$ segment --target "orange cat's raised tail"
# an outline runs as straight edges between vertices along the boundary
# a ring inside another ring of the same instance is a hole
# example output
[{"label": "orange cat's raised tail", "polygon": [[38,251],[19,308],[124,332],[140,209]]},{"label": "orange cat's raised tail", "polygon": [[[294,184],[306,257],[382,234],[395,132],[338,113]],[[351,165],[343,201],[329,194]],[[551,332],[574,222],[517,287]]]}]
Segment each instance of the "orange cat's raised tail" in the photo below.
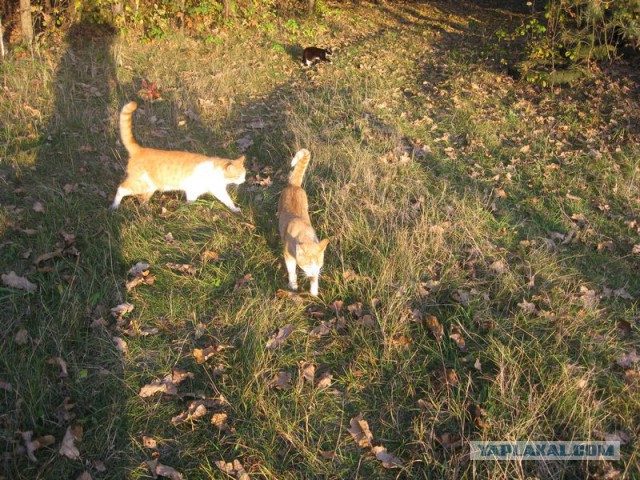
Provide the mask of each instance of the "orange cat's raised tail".
[{"label": "orange cat's raised tail", "polygon": [[120,133],[122,142],[128,152],[132,155],[136,153],[141,147],[135,140],[132,129],[132,114],[137,108],[137,104],[135,101],[131,101],[122,108],[120,115]]},{"label": "orange cat's raised tail", "polygon": [[289,180],[289,184],[294,186],[301,187],[303,178],[310,160],[310,152],[306,149],[302,149],[297,152],[291,162],[291,166],[295,169],[290,173]]},{"label": "orange cat's raised tail", "polygon": [[284,243],[284,259],[288,272],[290,289],[298,290],[296,268],[298,265],[310,279],[310,293],[315,296],[319,293],[319,275],[324,262],[324,253],[329,241],[326,239],[319,241],[310,221],[307,196],[301,185],[310,157],[310,152],[305,149],[300,149],[290,163],[294,167],[289,177],[289,184],[280,194],[278,209],[279,225],[280,233]]}]

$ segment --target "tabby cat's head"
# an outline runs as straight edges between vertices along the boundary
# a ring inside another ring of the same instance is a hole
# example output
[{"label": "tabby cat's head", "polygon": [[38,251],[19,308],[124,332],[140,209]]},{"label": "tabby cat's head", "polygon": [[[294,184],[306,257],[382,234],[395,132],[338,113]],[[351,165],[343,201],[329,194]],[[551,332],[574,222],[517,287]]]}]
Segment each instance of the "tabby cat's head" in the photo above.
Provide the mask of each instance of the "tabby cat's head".
[{"label": "tabby cat's head", "polygon": [[227,164],[224,171],[224,177],[228,183],[233,183],[238,185],[244,183],[246,175],[246,170],[244,166],[245,156],[242,156],[234,160],[230,160]]},{"label": "tabby cat's head", "polygon": [[324,253],[329,241],[327,238],[317,243],[298,244],[296,247],[296,263],[305,273],[309,277],[317,277],[319,274],[324,262]]}]

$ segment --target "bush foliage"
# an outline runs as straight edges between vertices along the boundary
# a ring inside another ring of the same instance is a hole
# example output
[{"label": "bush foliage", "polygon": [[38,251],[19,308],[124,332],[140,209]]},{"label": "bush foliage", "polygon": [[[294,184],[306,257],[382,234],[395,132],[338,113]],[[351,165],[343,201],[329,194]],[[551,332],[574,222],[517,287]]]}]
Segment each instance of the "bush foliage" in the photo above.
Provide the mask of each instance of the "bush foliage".
[{"label": "bush foliage", "polygon": [[[510,32],[501,29],[497,33],[499,40],[507,42],[511,47],[514,42],[519,44],[519,48],[507,50],[516,52],[519,58],[511,60],[516,62],[518,70],[527,80],[544,84],[568,83],[588,73],[589,66],[595,61],[615,59],[624,47],[637,50],[640,45],[640,0],[551,0],[545,4],[543,12],[533,12],[514,30]],[[502,62],[510,62],[505,57]]]}]

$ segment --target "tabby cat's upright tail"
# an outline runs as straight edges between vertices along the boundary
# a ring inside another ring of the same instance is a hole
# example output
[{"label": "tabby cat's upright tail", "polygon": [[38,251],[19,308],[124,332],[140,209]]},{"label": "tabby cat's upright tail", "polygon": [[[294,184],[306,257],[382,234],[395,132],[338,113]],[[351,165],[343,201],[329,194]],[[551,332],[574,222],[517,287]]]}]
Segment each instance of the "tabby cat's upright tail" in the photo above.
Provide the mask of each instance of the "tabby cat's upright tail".
[{"label": "tabby cat's upright tail", "polygon": [[296,154],[291,161],[291,165],[294,169],[289,176],[289,184],[296,186],[301,186],[302,182],[308,163],[310,159],[310,152],[306,149],[300,149]]},{"label": "tabby cat's upright tail", "polygon": [[124,106],[120,114],[120,133],[122,142],[129,153],[131,155],[141,148],[141,147],[136,141],[133,135],[132,126],[132,114],[137,108],[137,104],[135,101],[131,101]]}]

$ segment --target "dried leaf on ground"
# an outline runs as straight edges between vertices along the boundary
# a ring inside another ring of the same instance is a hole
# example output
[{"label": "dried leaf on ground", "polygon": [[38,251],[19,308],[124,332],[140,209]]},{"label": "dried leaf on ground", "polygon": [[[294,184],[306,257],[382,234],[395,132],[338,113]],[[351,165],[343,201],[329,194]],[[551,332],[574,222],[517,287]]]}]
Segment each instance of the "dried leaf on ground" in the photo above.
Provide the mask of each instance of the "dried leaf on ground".
[{"label": "dried leaf on ground", "polygon": [[381,446],[372,447],[372,451],[376,457],[382,464],[384,468],[388,468],[403,467],[403,463],[398,457],[394,455],[389,453],[385,447]]},{"label": "dried leaf on ground", "polygon": [[126,341],[119,337],[112,337],[112,339],[118,350],[123,353],[126,354],[128,353],[128,346]]},{"label": "dried leaf on ground", "polygon": [[19,289],[25,290],[30,293],[37,291],[37,285],[31,282],[27,279],[23,277],[18,276],[14,271],[11,271],[7,274],[2,274],[1,277],[3,284],[9,287]]},{"label": "dried leaf on ground", "polygon": [[269,385],[277,389],[284,390],[289,389],[291,385],[291,380],[292,376],[290,372],[280,371],[275,375]]},{"label": "dried leaf on ground", "polygon": [[137,262],[133,267],[131,267],[127,273],[128,275],[136,277],[141,275],[150,268],[150,265],[146,263],[141,262]]},{"label": "dried leaf on ground", "polygon": [[363,417],[359,415],[350,419],[350,426],[347,430],[352,436],[358,445],[364,448],[372,448],[373,435],[369,428],[368,422],[362,418]]},{"label": "dried leaf on ground", "polygon": [[37,201],[33,203],[32,210],[37,213],[45,213],[45,209],[44,206],[41,202]]},{"label": "dried leaf on ground", "polygon": [[465,351],[466,349],[466,343],[461,330],[458,326],[452,324],[450,331],[449,338],[455,342],[457,346],[460,350]]},{"label": "dried leaf on ground", "polygon": [[490,425],[485,419],[486,415],[486,411],[477,404],[471,404],[470,409],[470,413],[476,427],[482,430],[488,429]]},{"label": "dried leaf on ground", "polygon": [[243,276],[236,280],[234,287],[234,291],[236,291],[248,285],[253,279],[253,278],[252,274],[246,274]]},{"label": "dried leaf on ground", "polygon": [[202,400],[198,400],[190,403],[187,410],[179,415],[172,418],[170,422],[174,425],[178,425],[185,422],[189,420],[196,420],[207,414],[207,409],[205,404]]},{"label": "dried leaf on ground", "polygon": [[157,442],[154,438],[146,436],[142,436],[144,447],[148,448],[153,449],[157,448]]},{"label": "dried leaf on ground", "polygon": [[114,317],[118,319],[122,318],[125,315],[133,311],[134,309],[134,305],[130,303],[126,302],[110,309],[111,312]]},{"label": "dried leaf on ground", "polygon": [[625,368],[629,368],[635,363],[640,362],[640,357],[637,353],[635,348],[633,350],[627,353],[623,353],[620,358],[615,361],[620,367]]},{"label": "dried leaf on ground", "polygon": [[61,358],[59,357],[53,357],[49,359],[48,358],[47,363],[53,365],[57,365],[59,366],[61,370],[60,377],[64,378],[68,376],[67,365],[65,361]]},{"label": "dried leaf on ground", "polygon": [[196,272],[196,268],[193,266],[189,264],[181,264],[168,262],[166,265],[168,267],[172,270],[176,272],[185,274],[193,276],[195,276]]},{"label": "dried leaf on ground", "polygon": [[250,478],[243,466],[241,462],[234,458],[233,463],[229,462],[225,462],[224,460],[216,461],[215,464],[221,471],[232,477],[234,477],[238,480],[249,480]]},{"label": "dried leaf on ground", "polygon": [[79,476],[78,476],[76,480],[92,480],[92,477],[89,472],[85,471]]},{"label": "dried leaf on ground", "polygon": [[76,460],[80,459],[80,453],[78,449],[75,444],[76,441],[81,441],[83,432],[83,427],[80,425],[73,427],[68,427],[64,437],[61,444],[59,451],[60,454],[72,460]]},{"label": "dried leaf on ground", "polygon": [[292,324],[287,324],[279,329],[278,334],[269,339],[266,345],[266,349],[275,349],[282,345],[291,334],[293,332],[294,328]]},{"label": "dried leaf on ground", "polygon": [[498,274],[502,274],[506,273],[507,269],[506,263],[502,260],[498,260],[494,262],[489,266],[489,269]]},{"label": "dried leaf on ground", "polygon": [[215,355],[215,354],[227,349],[234,348],[230,345],[214,345],[201,349],[194,349],[192,353],[195,358],[197,363],[200,364],[204,363],[210,358]]},{"label": "dried leaf on ground", "polygon": [[426,324],[432,334],[438,342],[441,342],[444,335],[444,329],[442,325],[439,321],[436,316],[432,315],[428,315],[426,318]]},{"label": "dried leaf on ground", "polygon": [[219,413],[215,413],[212,415],[210,423],[222,431],[233,433],[235,429],[229,426],[227,422],[228,422],[228,415],[223,412]]},{"label": "dried leaf on ground", "polygon": [[183,371],[175,368],[171,373],[167,375],[161,380],[157,380],[142,387],[139,393],[139,396],[145,398],[153,395],[157,393],[163,393],[167,395],[177,395],[177,386],[187,378],[193,378],[193,373]]},{"label": "dried leaf on ground", "polygon": [[528,314],[535,313],[536,309],[536,305],[533,303],[526,301],[528,300],[523,300],[523,301],[517,304],[524,314]]},{"label": "dried leaf on ground", "polygon": [[317,338],[324,336],[330,333],[335,327],[335,320],[329,321],[322,320],[319,325],[318,325],[311,330],[310,335]]},{"label": "dried leaf on ground", "polygon": [[315,385],[315,387],[319,389],[331,387],[333,377],[331,373],[325,372],[320,375]]},{"label": "dried leaf on ground", "polygon": [[303,378],[309,383],[313,385],[314,384],[316,367],[314,363],[308,361],[300,362],[300,370],[301,368]]},{"label": "dried leaf on ground", "polygon": [[26,452],[30,460],[37,463],[37,459],[34,453],[37,449],[51,445],[55,442],[55,437],[52,435],[47,435],[39,437],[33,440],[32,439],[33,432],[31,431],[21,432],[22,439],[24,440]]},{"label": "dried leaf on ground", "polygon": [[172,480],[184,480],[184,476],[179,472],[172,467],[167,466],[159,463],[159,459],[155,459],[146,462],[154,478],[158,476],[168,478]]},{"label": "dried leaf on ground", "polygon": [[446,369],[444,372],[444,382],[448,385],[453,386],[457,386],[459,383],[459,379],[455,370],[453,369]]},{"label": "dried leaf on ground", "polygon": [[14,342],[18,345],[22,346],[27,344],[29,340],[29,335],[27,330],[23,328],[22,328],[15,334],[14,338]]},{"label": "dried leaf on ground", "polygon": [[11,384],[7,382],[0,380],[0,390],[4,390],[8,392],[14,391],[13,390],[13,388]]}]

